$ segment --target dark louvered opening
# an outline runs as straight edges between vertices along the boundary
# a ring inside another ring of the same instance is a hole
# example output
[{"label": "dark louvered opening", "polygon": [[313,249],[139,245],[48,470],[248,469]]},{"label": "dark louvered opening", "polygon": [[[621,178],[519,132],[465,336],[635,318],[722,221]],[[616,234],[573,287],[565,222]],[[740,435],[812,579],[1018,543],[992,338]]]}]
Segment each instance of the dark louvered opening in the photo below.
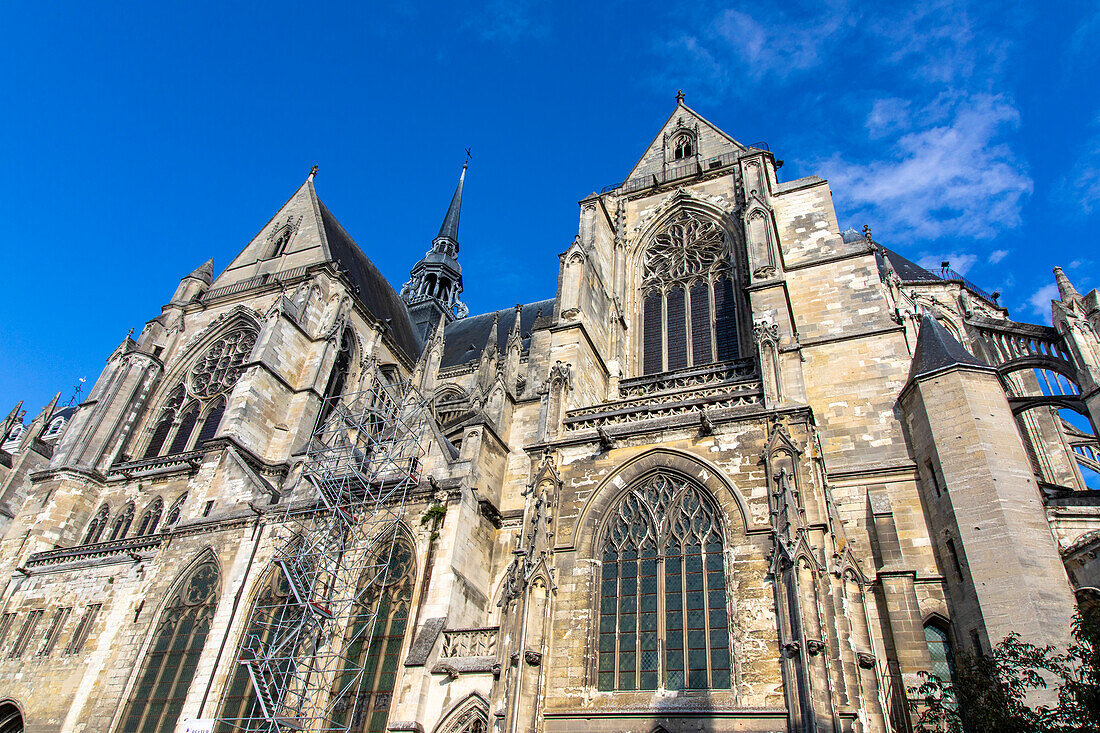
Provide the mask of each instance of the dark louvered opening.
[{"label": "dark louvered opening", "polygon": [[643,373],[648,374],[658,373],[663,370],[662,327],[662,304],[660,292],[654,291],[645,297],[643,307]]},{"label": "dark louvered opening", "polygon": [[732,280],[724,278],[714,283],[715,309],[715,334],[718,358],[721,362],[738,358],[736,318],[736,306],[734,297]]},{"label": "dark louvered opening", "polygon": [[709,301],[709,288],[707,282],[697,282],[691,287],[690,294],[691,324],[691,336],[693,365],[703,365],[713,362],[711,343],[711,325]]},{"label": "dark louvered opening", "polygon": [[224,399],[219,399],[217,403],[210,409],[200,430],[198,436],[196,443],[196,447],[200,446],[205,442],[213,438],[217,431],[226,407],[226,403]]},{"label": "dark louvered opening", "polygon": [[170,447],[169,452],[171,454],[179,453],[185,450],[198,418],[199,408],[197,404],[193,404],[187,411],[181,421],[179,427]]},{"label": "dark louvered opening", "polygon": [[173,419],[173,413],[167,412],[161,419],[155,429],[144,454],[144,458],[152,458],[159,455],[171,427]]},{"label": "dark louvered opening", "polygon": [[679,369],[687,366],[687,347],[685,291],[682,286],[674,286],[668,293],[667,298],[668,362],[667,366],[669,370]]}]

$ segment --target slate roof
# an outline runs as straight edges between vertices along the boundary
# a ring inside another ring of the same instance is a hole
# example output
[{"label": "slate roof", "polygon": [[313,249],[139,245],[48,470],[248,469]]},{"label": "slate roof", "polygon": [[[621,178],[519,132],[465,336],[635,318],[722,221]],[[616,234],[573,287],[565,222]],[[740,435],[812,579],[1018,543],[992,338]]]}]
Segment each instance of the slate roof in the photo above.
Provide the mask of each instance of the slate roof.
[{"label": "slate roof", "polygon": [[992,368],[970,353],[937,319],[926,313],[922,318],[920,329],[909,375],[909,381],[951,366],[959,365],[979,367],[987,369]]},{"label": "slate roof", "polygon": [[392,337],[397,344],[413,360],[418,359],[423,347],[423,342],[414,330],[405,304],[391,285],[322,202],[317,198],[325,235],[332,258],[344,269],[357,289],[358,298],[371,314],[388,325]]},{"label": "slate roof", "polygon": [[445,218],[440,228],[437,238],[446,237],[457,243],[461,204],[465,177],[467,166],[464,164],[459,182],[453,196]]},{"label": "slate roof", "polygon": [[[903,282],[926,281],[943,281],[941,277],[936,275],[894,251],[879,244],[880,250]],[[853,243],[865,239],[864,234],[850,227],[840,233],[844,243]],[[884,264],[880,258],[879,263],[880,271],[884,271]]]},{"label": "slate roof", "polygon": [[[495,316],[499,318],[497,336],[498,350],[503,350],[515,321],[515,308],[511,307],[501,310],[467,317],[449,324],[445,329],[445,340],[444,351],[441,362],[441,367],[455,366],[479,359],[489,337]],[[531,332],[540,311],[544,319],[549,319],[553,314],[555,299],[549,299],[522,306],[520,317],[520,332],[523,339],[522,349],[526,352],[529,348]]]}]

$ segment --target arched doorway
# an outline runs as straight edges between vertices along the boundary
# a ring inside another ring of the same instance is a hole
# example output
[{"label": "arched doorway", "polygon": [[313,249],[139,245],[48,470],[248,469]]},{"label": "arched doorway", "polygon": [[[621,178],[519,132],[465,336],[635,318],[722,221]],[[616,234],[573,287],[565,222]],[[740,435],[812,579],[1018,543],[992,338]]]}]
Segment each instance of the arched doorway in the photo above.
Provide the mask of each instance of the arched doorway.
[{"label": "arched doorway", "polygon": [[22,733],[24,729],[23,719],[21,713],[16,705],[9,701],[0,703],[0,733]]}]

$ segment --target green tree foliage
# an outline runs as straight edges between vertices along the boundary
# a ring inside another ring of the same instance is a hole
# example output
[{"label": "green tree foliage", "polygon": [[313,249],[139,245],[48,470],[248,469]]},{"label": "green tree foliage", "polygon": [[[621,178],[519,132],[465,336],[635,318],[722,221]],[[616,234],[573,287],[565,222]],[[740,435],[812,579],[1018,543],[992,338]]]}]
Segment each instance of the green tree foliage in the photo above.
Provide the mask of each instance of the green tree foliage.
[{"label": "green tree foliage", "polygon": [[[956,657],[954,680],[943,680],[934,675],[923,674],[923,683],[912,690],[914,712],[918,712],[917,729],[922,732],[967,733],[1093,733],[1100,730],[1100,608],[1084,611],[1075,617],[1072,630],[1073,642],[1064,654],[1050,646],[1041,648],[1022,641],[1015,633],[1002,640],[989,655],[960,654]],[[1028,692],[1053,686],[1058,687],[1058,704],[1054,706],[1028,705]]]}]

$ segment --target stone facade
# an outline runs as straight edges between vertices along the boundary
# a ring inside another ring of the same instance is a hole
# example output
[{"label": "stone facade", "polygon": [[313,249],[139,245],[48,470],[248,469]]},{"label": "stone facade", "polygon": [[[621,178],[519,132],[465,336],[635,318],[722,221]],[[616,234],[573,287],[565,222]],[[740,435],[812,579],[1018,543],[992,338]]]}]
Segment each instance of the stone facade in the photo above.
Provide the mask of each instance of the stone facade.
[{"label": "stone facade", "polygon": [[[763,143],[745,147],[680,101],[625,181],[581,200],[578,233],[559,258],[558,291],[544,301],[471,317],[458,299],[464,286],[457,257],[461,181],[438,237],[398,294],[318,199],[311,176],[216,279],[210,262],[185,277],[162,312],[118,346],[80,407],[59,412],[56,400],[24,429],[18,408],[5,420],[0,458],[0,699],[32,732],[183,731],[190,721],[229,717],[230,700],[249,699],[238,659],[256,600],[271,586],[286,507],[311,495],[301,477],[306,446],[326,407],[376,373],[411,382],[432,407],[427,451],[400,530],[412,551],[408,603],[389,666],[369,684],[375,717],[349,710],[350,729],[458,733],[565,731],[908,731],[907,689],[943,660],[927,640],[932,629],[956,648],[985,650],[1012,631],[1038,643],[1064,643],[1075,603],[1100,599],[1100,505],[1085,478],[1100,469],[1096,435],[1065,418],[1068,410],[1100,423],[1100,308],[1097,291],[1081,297],[1059,269],[1053,327],[1014,322],[994,297],[947,269],[929,273],[871,237],[839,227],[826,180],[779,181],[778,162]],[[194,622],[180,657],[165,657],[160,641],[186,622]]]}]

